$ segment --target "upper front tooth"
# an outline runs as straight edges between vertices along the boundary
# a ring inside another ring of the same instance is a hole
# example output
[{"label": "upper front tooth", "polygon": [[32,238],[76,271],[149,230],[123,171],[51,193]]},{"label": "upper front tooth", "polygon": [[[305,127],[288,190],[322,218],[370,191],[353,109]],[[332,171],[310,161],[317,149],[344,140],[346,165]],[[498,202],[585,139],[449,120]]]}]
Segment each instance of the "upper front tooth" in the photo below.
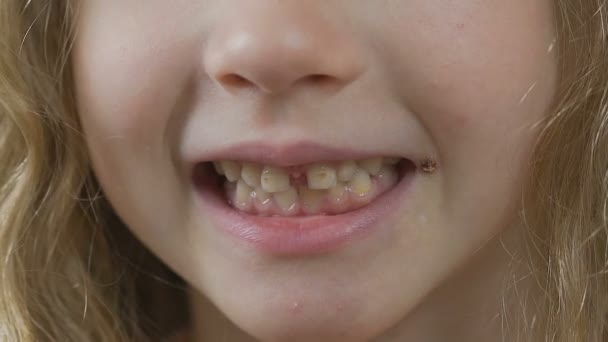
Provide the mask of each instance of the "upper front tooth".
[{"label": "upper front tooth", "polygon": [[244,163],[242,167],[241,173],[241,177],[249,186],[254,188],[260,185],[261,180],[262,169],[259,165],[251,163]]},{"label": "upper front tooth", "polygon": [[354,174],[357,168],[356,162],[352,161],[341,161],[338,167],[338,179],[342,182],[346,182],[350,181],[350,180]]},{"label": "upper front tooth", "polygon": [[282,192],[288,190],[290,187],[290,178],[288,174],[284,169],[276,167],[265,166],[262,172],[261,177],[261,186],[264,191],[271,193]]},{"label": "upper front tooth", "polygon": [[328,189],[336,185],[337,179],[336,172],[334,168],[328,165],[319,164],[308,168],[307,173],[307,184],[310,189],[321,190]]},{"label": "upper front tooth", "polygon": [[241,173],[241,164],[233,161],[222,161],[221,164],[223,170],[227,179],[231,182],[237,181],[240,177]]},{"label": "upper front tooth", "polygon": [[365,170],[371,175],[376,175],[379,173],[382,166],[383,159],[379,157],[377,158],[372,158],[360,161],[359,166]]}]

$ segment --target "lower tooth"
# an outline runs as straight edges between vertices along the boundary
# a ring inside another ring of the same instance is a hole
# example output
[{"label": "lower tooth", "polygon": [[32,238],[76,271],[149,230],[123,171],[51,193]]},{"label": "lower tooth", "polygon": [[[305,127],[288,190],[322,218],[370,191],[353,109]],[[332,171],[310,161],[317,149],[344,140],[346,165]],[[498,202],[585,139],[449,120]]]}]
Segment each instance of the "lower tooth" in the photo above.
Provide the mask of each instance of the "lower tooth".
[{"label": "lower tooth", "polygon": [[266,192],[258,186],[259,187],[256,187],[253,193],[254,198],[261,204],[265,204],[266,203],[270,200],[271,196],[270,194]]},{"label": "lower tooth", "polygon": [[349,187],[352,193],[358,196],[365,196],[371,189],[372,182],[370,176],[368,172],[362,169],[358,169],[353,176],[349,183]]},{"label": "lower tooth", "polygon": [[306,213],[319,213],[323,204],[323,200],[327,192],[323,190],[318,190],[310,189],[304,186],[299,189],[299,197],[302,208]]},{"label": "lower tooth", "polygon": [[235,204],[240,208],[242,209],[248,207],[248,206],[250,202],[252,191],[253,189],[246,184],[243,180],[239,180],[237,183],[236,188],[236,194],[235,198],[236,202]]},{"label": "lower tooth", "polygon": [[286,214],[292,213],[294,211],[296,203],[298,199],[298,194],[295,188],[289,186],[289,189],[285,191],[281,192],[274,193],[273,196],[275,202],[280,209]]},{"label": "lower tooth", "polygon": [[343,183],[338,183],[337,185],[328,190],[328,200],[333,203],[335,204],[339,204],[344,202],[346,197],[345,198],[346,192],[346,185]]}]

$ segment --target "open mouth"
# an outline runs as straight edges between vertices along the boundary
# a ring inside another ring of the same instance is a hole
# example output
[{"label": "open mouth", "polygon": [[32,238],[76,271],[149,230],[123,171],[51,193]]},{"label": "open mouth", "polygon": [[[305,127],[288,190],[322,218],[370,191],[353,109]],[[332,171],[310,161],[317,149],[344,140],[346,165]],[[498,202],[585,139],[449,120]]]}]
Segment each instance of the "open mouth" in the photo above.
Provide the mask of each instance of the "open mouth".
[{"label": "open mouth", "polygon": [[[245,148],[240,159],[238,153],[229,153],[233,158],[207,157],[204,162],[195,163],[192,177],[198,201],[211,229],[224,233],[239,245],[252,247],[259,253],[275,256],[306,256],[333,251],[351,241],[375,234],[386,234],[397,227],[393,224],[395,215],[406,208],[419,167],[411,160],[392,156],[305,163],[300,164],[289,162],[289,154],[283,152],[280,159],[264,159],[265,154],[255,155]],[[313,154],[307,154],[294,154],[294,159],[312,159]]]},{"label": "open mouth", "polygon": [[237,210],[250,215],[270,217],[293,217],[323,215],[341,215],[367,206],[383,194],[395,187],[405,175],[415,172],[417,166],[408,159],[389,157],[378,157],[366,159],[316,163],[307,165],[284,167],[228,160],[200,163],[195,168],[195,176],[223,197],[227,204]]}]

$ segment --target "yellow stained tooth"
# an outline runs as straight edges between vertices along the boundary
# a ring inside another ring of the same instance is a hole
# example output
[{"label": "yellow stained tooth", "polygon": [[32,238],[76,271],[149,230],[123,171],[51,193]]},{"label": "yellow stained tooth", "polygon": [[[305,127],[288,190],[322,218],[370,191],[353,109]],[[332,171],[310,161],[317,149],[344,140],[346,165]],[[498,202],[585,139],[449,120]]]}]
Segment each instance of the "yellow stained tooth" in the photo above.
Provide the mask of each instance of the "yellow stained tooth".
[{"label": "yellow stained tooth", "polygon": [[287,213],[293,210],[298,199],[298,194],[295,188],[289,187],[286,191],[274,193],[273,196],[275,202],[283,212]]},{"label": "yellow stained tooth", "polygon": [[358,169],[353,176],[349,183],[349,187],[352,193],[358,196],[363,196],[367,194],[371,189],[372,182],[369,174],[366,170]]},{"label": "yellow stained tooth", "polygon": [[307,169],[307,182],[309,189],[322,190],[328,189],[336,185],[337,179],[336,172],[334,168],[328,165],[322,164],[318,164],[312,166]]},{"label": "yellow stained tooth", "polygon": [[233,182],[237,181],[240,177],[241,171],[241,167],[240,163],[232,161],[222,161],[221,164],[223,170],[227,179],[231,182]]},{"label": "yellow stained tooth", "polygon": [[256,164],[252,163],[244,163],[242,167],[241,174],[241,178],[251,187],[255,187],[259,186],[261,181],[262,167]]},{"label": "yellow stained tooth", "polygon": [[265,204],[271,198],[271,194],[270,194],[262,189],[260,186],[256,187],[254,191],[254,195],[255,199],[261,203],[261,204]]},{"label": "yellow stained tooth", "polygon": [[236,194],[235,199],[237,203],[237,205],[241,206],[245,206],[249,203],[253,189],[249,186],[241,179],[239,179],[236,186]]},{"label": "yellow stained tooth", "polygon": [[224,175],[224,171],[220,162],[212,162],[213,166],[217,174],[222,175]]},{"label": "yellow stained tooth", "polygon": [[328,190],[328,198],[331,202],[336,203],[340,203],[344,201],[346,192],[346,185],[340,182],[335,186]]},{"label": "yellow stained tooth", "polygon": [[342,182],[346,182],[350,181],[357,169],[357,165],[356,165],[355,161],[341,161],[338,167],[338,179]]},{"label": "yellow stained tooth", "polygon": [[304,211],[308,213],[319,213],[321,209],[327,191],[323,190],[317,190],[311,189],[305,186],[299,187],[299,197],[301,205]]},{"label": "yellow stained tooth", "polygon": [[261,186],[263,190],[270,193],[274,193],[286,191],[290,188],[290,178],[288,174],[284,169],[276,167],[265,166],[262,172],[261,177]]},{"label": "yellow stained tooth", "polygon": [[369,174],[374,176],[378,174],[382,166],[383,160],[383,158],[369,158],[371,159],[367,159],[359,161],[358,165],[369,173]]}]

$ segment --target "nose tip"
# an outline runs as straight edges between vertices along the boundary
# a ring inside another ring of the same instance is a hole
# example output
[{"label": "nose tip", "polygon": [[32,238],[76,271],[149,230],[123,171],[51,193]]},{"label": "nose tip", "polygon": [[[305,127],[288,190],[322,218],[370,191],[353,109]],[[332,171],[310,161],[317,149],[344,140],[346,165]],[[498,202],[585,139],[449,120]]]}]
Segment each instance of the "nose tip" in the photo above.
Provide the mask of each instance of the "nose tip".
[{"label": "nose tip", "polygon": [[253,15],[233,21],[225,20],[220,28],[211,33],[204,55],[204,71],[222,87],[231,93],[246,88],[254,88],[262,92],[275,94],[287,91],[298,84],[318,85],[330,83],[342,87],[356,79],[364,71],[365,63],[353,37],[317,17],[302,14],[272,13],[265,12],[265,17]]}]

